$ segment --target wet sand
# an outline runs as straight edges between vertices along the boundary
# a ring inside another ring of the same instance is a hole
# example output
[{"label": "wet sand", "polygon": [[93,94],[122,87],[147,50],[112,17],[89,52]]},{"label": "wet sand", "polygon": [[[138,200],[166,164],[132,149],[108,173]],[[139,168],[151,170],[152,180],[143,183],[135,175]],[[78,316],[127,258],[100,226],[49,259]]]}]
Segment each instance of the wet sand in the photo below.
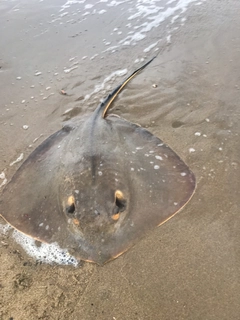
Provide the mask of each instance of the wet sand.
[{"label": "wet sand", "polygon": [[[105,14],[93,15],[78,24],[78,18],[63,16],[61,21],[51,22],[57,16],[50,16],[59,11],[59,4],[46,5],[42,1],[30,5],[22,0],[19,5],[15,2],[2,2],[0,8],[1,21],[0,40],[1,45],[0,68],[1,115],[0,122],[0,173],[4,172],[8,181],[21,163],[8,166],[23,153],[25,159],[36,146],[64,123],[94,110],[99,100],[109,89],[105,87],[84,101],[84,97],[94,91],[96,84],[101,85],[106,77],[115,71],[127,68],[129,72],[142,63],[134,61],[143,57],[152,57],[154,50],[146,53],[142,51],[161,38],[158,46],[161,50],[156,60],[123,91],[114,106],[113,112],[148,129],[172,147],[190,167],[196,175],[198,184],[194,197],[183,210],[167,223],[156,229],[126,253],[102,267],[85,262],[78,267],[42,264],[27,256],[21,247],[15,243],[10,234],[1,235],[0,250],[1,257],[0,278],[0,319],[149,319],[238,320],[240,313],[240,220],[239,213],[240,149],[239,145],[240,121],[239,101],[240,93],[239,59],[240,51],[240,4],[232,0],[227,2],[217,1],[190,6],[184,16],[187,20],[184,25],[178,20],[171,26],[168,18],[149,32],[147,37],[133,46],[121,46],[114,52],[103,52],[107,47],[108,35],[113,43],[119,35],[111,34],[113,29],[127,24],[124,12],[128,8],[129,2],[110,8]],[[114,77],[109,84],[113,87],[125,77]],[[166,40],[167,30],[171,30],[171,44]],[[63,71],[75,66],[79,67],[68,73]],[[105,4],[100,2],[98,10],[104,10]],[[66,90],[67,96],[60,93],[61,89]],[[76,7],[67,9],[77,11]],[[71,112],[62,113],[71,108]],[[118,12],[118,19],[113,18]],[[158,84],[154,89],[151,84]],[[100,54],[90,60],[96,54]]]}]

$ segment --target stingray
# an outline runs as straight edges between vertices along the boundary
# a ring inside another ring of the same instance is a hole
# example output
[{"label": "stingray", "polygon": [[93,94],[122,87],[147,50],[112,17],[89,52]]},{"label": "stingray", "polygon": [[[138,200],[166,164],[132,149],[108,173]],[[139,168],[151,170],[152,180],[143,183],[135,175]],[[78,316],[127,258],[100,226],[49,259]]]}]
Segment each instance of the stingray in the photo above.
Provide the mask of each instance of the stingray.
[{"label": "stingray", "polygon": [[174,151],[157,137],[145,129],[118,116],[108,113],[109,108],[114,100],[129,81],[151,62],[154,58],[134,72],[99,104],[92,114],[80,118],[76,124],[68,124],[48,138],[34,150],[16,172],[3,190],[0,199],[0,212],[2,216],[8,223],[21,232],[39,241],[46,243],[52,243],[56,242],[63,248],[67,248],[70,253],[79,260],[91,261],[101,265],[117,257],[139,241],[148,231],[170,219],[190,200],[195,188],[195,178],[193,173]]}]

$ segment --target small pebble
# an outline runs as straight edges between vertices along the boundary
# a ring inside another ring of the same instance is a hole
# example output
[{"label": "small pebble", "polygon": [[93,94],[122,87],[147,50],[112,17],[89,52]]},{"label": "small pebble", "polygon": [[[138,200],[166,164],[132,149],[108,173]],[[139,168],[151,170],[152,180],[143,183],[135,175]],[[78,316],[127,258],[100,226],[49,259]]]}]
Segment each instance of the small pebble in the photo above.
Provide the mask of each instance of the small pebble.
[{"label": "small pebble", "polygon": [[27,125],[23,125],[23,129],[26,130],[30,127]]},{"label": "small pebble", "polygon": [[0,175],[0,179],[3,179],[1,180],[5,179],[5,173],[3,171]]}]

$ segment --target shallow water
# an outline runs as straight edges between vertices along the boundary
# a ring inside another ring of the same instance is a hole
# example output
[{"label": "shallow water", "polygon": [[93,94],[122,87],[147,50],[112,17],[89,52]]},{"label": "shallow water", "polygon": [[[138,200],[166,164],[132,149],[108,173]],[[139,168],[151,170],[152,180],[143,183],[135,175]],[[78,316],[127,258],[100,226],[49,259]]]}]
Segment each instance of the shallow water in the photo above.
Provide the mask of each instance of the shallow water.
[{"label": "shallow water", "polygon": [[0,88],[1,96],[0,113],[0,184],[1,188],[35,147],[65,122],[94,110],[99,101],[130,72],[158,52],[158,57],[146,70],[130,83],[117,100],[112,111],[131,121],[139,123],[171,146],[184,160],[196,174],[198,185],[194,198],[176,217],[156,230],[125,254],[102,268],[86,263],[79,268],[36,264],[11,237],[11,232],[1,236],[1,315],[3,319],[27,317],[31,319],[92,319],[96,318],[105,319],[238,319],[240,312],[239,301],[240,295],[239,270],[240,266],[239,213],[240,149],[239,145],[240,121],[239,105],[240,85],[239,69],[240,39],[239,4],[233,0],[228,2],[170,1],[143,1],[131,1],[101,1],[97,2],[75,1],[55,1],[50,4],[43,1],[2,1],[0,5],[1,26],[0,33]]}]

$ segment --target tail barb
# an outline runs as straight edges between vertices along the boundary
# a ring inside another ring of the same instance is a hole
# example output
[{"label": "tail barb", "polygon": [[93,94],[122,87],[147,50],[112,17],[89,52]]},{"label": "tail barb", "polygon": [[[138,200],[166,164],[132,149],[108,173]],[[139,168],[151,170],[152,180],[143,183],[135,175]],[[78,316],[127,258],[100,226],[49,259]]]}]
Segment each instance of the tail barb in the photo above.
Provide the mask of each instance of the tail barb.
[{"label": "tail barb", "polygon": [[98,111],[102,112],[102,118],[105,118],[108,110],[113,102],[117,96],[131,79],[135,76],[141,71],[148,65],[157,57],[155,56],[149,61],[141,67],[136,70],[123,82],[109,94],[99,106]]}]

